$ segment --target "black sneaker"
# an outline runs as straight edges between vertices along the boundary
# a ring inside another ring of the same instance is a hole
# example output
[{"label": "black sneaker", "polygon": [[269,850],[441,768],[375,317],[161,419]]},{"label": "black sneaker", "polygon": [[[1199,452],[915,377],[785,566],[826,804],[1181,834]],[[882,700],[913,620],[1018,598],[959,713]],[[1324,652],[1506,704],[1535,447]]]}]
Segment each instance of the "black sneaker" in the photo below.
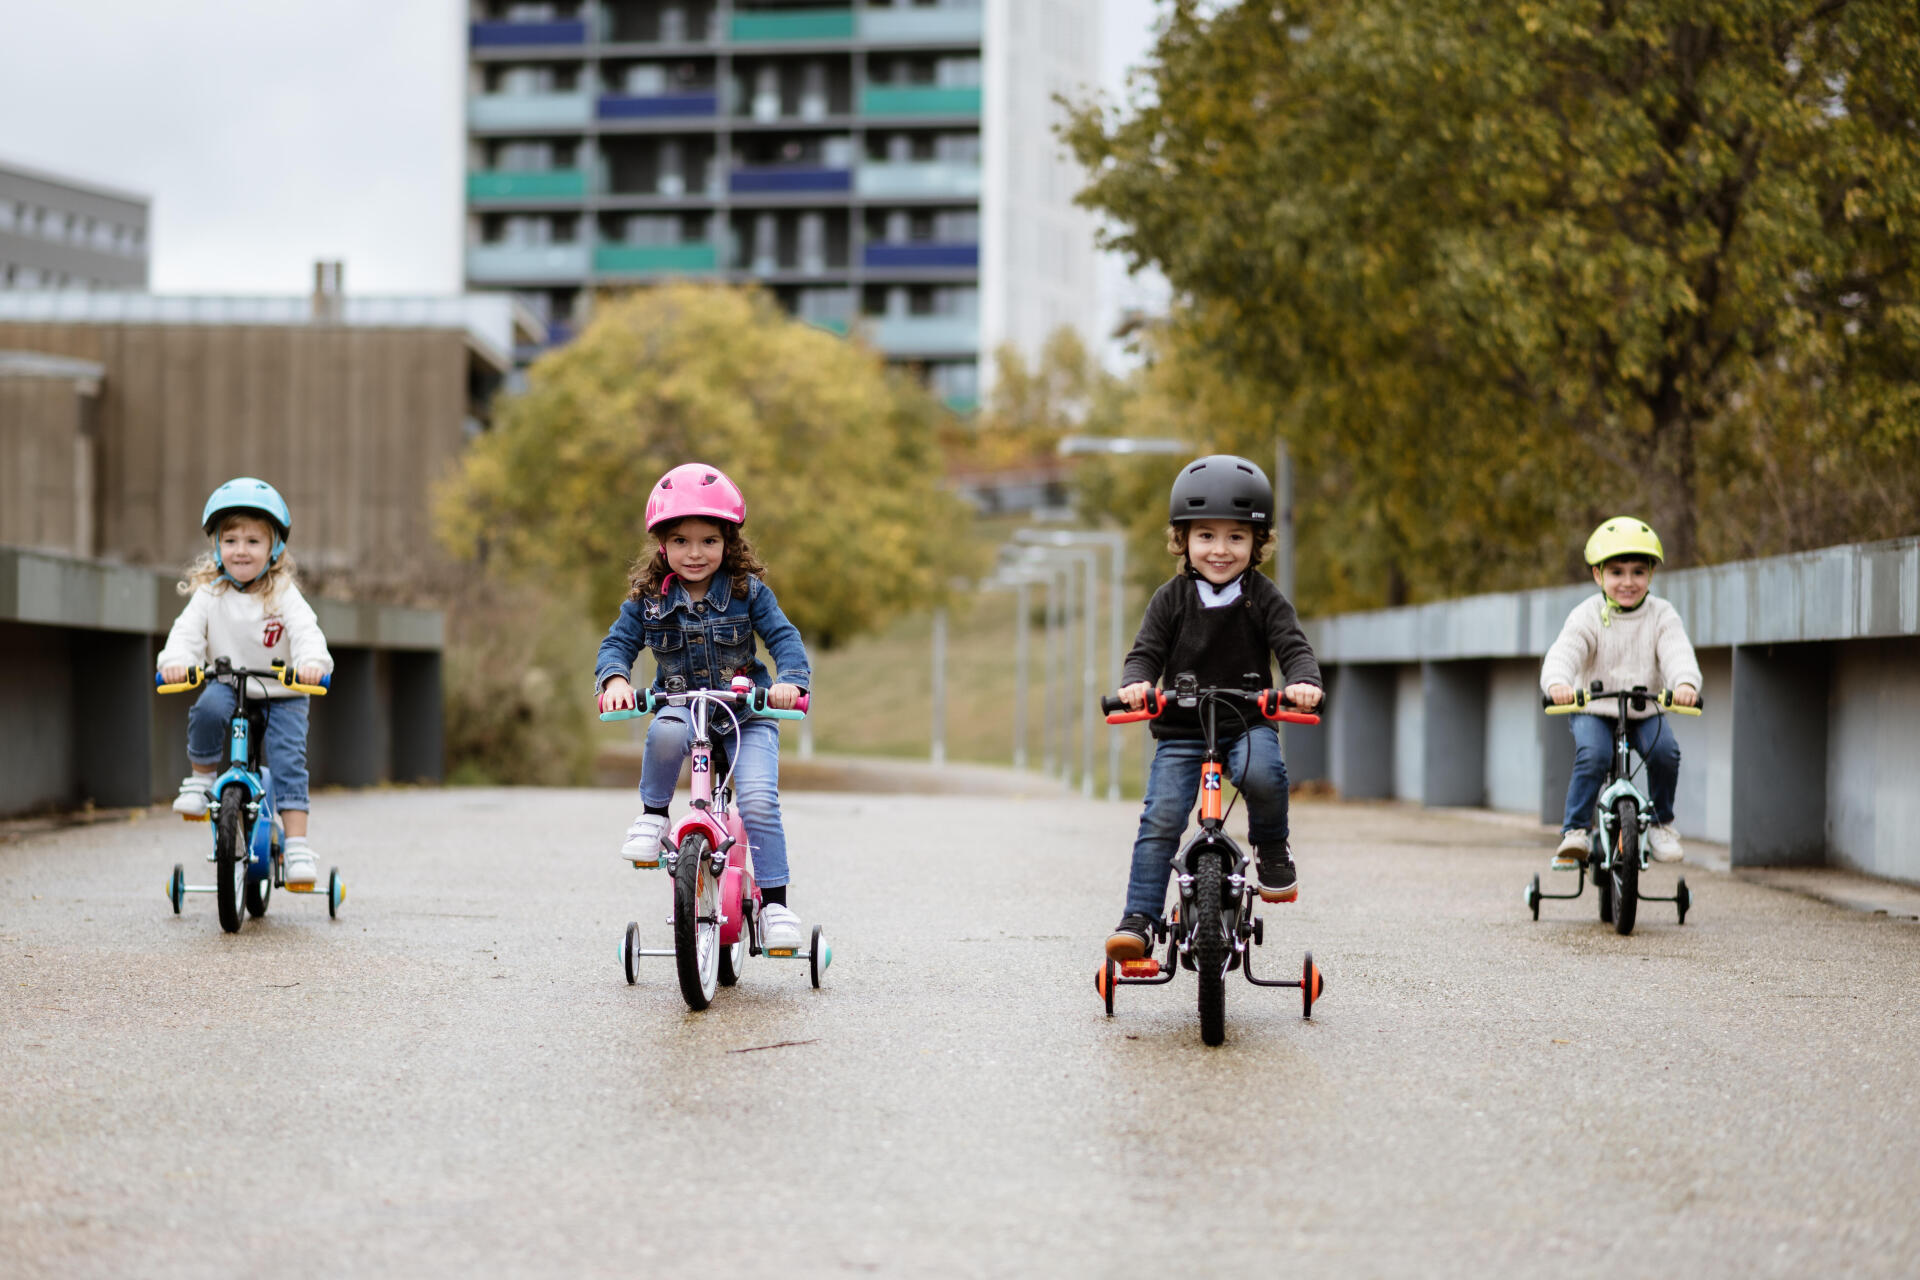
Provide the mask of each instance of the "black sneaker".
[{"label": "black sneaker", "polygon": [[1106,941],[1106,953],[1109,958],[1118,961],[1141,959],[1150,953],[1153,928],[1151,920],[1145,914],[1133,913],[1125,916]]},{"label": "black sneaker", "polygon": [[1259,895],[1262,901],[1268,903],[1292,902],[1297,899],[1297,874],[1288,849],[1284,847],[1275,855],[1256,852]]}]

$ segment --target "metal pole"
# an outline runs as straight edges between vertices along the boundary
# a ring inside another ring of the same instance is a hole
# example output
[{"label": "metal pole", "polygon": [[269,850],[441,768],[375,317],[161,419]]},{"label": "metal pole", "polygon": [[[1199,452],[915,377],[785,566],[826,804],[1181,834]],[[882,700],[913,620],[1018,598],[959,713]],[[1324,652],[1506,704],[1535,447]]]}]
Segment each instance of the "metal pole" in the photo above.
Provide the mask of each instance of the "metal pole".
[{"label": "metal pole", "polygon": [[1295,579],[1295,542],[1293,512],[1293,477],[1289,450],[1284,436],[1276,435],[1275,450],[1275,472],[1273,479],[1275,508],[1274,515],[1276,539],[1273,577],[1282,594],[1291,601],[1294,597]]},{"label": "metal pole", "polygon": [[1091,551],[1076,553],[1081,575],[1083,614],[1081,624],[1083,644],[1082,667],[1081,764],[1080,790],[1084,797],[1091,798],[1094,790],[1097,683],[1095,641],[1096,610],[1094,597],[1096,558]]},{"label": "metal pole", "polygon": [[1055,594],[1053,655],[1056,669],[1056,690],[1054,734],[1055,742],[1055,777],[1063,783],[1070,781],[1071,769],[1071,694],[1069,682],[1070,623],[1068,613],[1072,581],[1070,567],[1055,565],[1053,569]]},{"label": "metal pole", "polygon": [[1058,574],[1049,569],[1045,582],[1047,594],[1044,603],[1044,650],[1042,663],[1044,676],[1043,705],[1043,721],[1041,733],[1042,772],[1049,776],[1054,775],[1057,761],[1055,731],[1057,708],[1055,613],[1058,595]]},{"label": "metal pole", "polygon": [[1029,584],[1023,580],[1016,584],[1016,624],[1015,628],[1016,688],[1014,711],[1014,735],[1013,764],[1016,769],[1025,769],[1027,765],[1027,722],[1029,695]]},{"label": "metal pole", "polygon": [[[1122,616],[1125,576],[1125,534],[1115,534],[1110,544],[1111,581],[1109,607],[1109,643],[1113,690],[1118,692],[1124,658],[1121,646],[1123,634]],[[1117,802],[1121,797],[1119,780],[1122,746],[1120,726],[1108,726],[1108,759],[1106,799]]]},{"label": "metal pole", "polygon": [[938,608],[933,613],[932,654],[931,761],[934,766],[943,766],[946,760],[945,725],[947,638],[947,616],[945,608]]}]

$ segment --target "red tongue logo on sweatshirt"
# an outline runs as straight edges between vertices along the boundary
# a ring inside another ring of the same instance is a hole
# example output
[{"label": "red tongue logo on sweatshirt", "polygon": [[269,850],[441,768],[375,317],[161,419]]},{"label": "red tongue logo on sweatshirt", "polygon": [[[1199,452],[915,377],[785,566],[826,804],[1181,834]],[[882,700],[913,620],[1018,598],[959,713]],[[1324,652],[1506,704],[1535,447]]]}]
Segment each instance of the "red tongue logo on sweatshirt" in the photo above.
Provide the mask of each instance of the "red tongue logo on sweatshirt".
[{"label": "red tongue logo on sweatshirt", "polygon": [[278,619],[271,619],[266,622],[263,634],[263,643],[266,648],[271,649],[278,645],[284,633],[284,623]]}]

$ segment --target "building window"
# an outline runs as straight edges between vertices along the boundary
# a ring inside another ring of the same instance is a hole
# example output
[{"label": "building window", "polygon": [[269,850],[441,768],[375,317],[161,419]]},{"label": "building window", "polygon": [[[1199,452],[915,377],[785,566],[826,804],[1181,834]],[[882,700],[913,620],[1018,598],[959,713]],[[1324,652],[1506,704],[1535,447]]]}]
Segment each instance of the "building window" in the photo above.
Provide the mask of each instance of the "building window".
[{"label": "building window", "polygon": [[16,227],[19,217],[19,207],[12,199],[0,198],[0,230],[11,230]]}]

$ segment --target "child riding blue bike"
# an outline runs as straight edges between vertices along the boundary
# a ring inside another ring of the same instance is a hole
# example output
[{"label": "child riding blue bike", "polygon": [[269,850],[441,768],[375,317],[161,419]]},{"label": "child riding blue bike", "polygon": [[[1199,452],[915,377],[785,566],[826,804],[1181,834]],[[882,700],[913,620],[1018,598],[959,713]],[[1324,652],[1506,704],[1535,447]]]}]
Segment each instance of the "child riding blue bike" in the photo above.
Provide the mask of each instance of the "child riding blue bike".
[{"label": "child riding blue bike", "polygon": [[[287,548],[293,521],[287,503],[270,483],[242,476],[220,485],[204,504],[201,526],[213,545],[192,566],[178,590],[189,598],[156,660],[161,683],[173,687],[187,682],[191,668],[209,666],[223,658],[232,667],[271,672],[276,663],[290,670],[299,685],[321,686],[335,666],[314,612],[297,587],[294,561]],[[307,744],[309,697],[282,680],[256,680],[264,706],[264,762],[272,771],[285,836],[284,877],[288,888],[311,891],[317,875],[317,857],[309,842]],[[207,818],[216,771],[228,763],[229,726],[235,712],[236,692],[231,683],[207,682],[189,712],[187,750],[192,771],[182,782],[172,808],[190,822]]]}]

